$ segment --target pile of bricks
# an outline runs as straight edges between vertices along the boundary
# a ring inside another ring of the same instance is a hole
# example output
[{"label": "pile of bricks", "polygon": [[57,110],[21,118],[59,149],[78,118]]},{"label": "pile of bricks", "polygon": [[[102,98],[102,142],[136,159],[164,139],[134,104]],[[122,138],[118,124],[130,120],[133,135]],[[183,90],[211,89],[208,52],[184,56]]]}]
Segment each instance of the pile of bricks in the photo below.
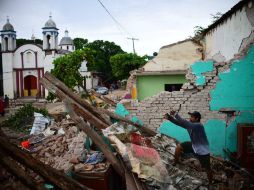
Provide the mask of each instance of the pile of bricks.
[{"label": "pile of bricks", "polygon": [[83,131],[79,132],[76,126],[68,126],[68,121],[67,123],[65,119],[63,121],[55,124],[56,125],[51,128],[56,128],[60,129],[61,127],[64,128],[65,134],[59,135],[53,135],[49,137],[48,138],[37,145],[34,150],[33,156],[41,161],[47,165],[49,165],[55,169],[67,171],[73,165],[69,162],[73,157],[77,157],[81,155],[84,150],[84,142],[86,135]]}]

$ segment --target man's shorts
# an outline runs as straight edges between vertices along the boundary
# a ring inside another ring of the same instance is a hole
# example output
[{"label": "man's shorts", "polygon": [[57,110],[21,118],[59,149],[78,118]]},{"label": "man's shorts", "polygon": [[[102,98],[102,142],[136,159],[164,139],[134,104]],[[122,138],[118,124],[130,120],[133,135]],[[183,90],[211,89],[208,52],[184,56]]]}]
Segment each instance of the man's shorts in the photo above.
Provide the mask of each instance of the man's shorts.
[{"label": "man's shorts", "polygon": [[202,167],[206,169],[210,170],[210,154],[204,155],[199,155],[195,153],[192,147],[192,143],[190,142],[184,142],[180,144],[183,150],[183,153],[186,154],[193,154],[199,161]]}]

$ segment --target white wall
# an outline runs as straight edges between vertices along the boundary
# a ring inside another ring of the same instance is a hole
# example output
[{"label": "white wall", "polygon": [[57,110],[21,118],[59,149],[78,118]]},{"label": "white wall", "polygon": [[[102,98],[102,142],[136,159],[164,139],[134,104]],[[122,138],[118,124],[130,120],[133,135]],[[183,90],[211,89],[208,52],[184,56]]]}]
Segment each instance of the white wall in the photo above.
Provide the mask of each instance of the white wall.
[{"label": "white wall", "polygon": [[[249,37],[254,29],[253,23],[254,21],[253,15],[250,15],[253,10],[254,12],[253,3],[250,3],[243,8],[243,9],[238,11],[225,21],[210,32],[206,34],[205,39],[205,59],[214,59],[217,61],[227,61],[233,58],[234,54],[238,53],[242,43],[244,39]],[[247,16],[248,13],[249,19]]]},{"label": "white wall", "polygon": [[[71,52],[72,52],[76,49],[75,48],[73,45],[59,45],[59,49],[67,50]],[[68,48],[66,47],[68,46]]]},{"label": "white wall", "polygon": [[[35,52],[37,52],[37,61],[38,67],[44,67],[44,53],[41,48],[33,44],[25,44],[27,45],[20,46],[14,53],[14,68],[22,68],[21,52],[22,54],[23,52],[24,68],[35,68],[36,64],[35,57]],[[27,53],[31,53],[30,61],[28,61]]]},{"label": "white wall", "polygon": [[13,61],[13,53],[4,53],[2,54],[3,72],[3,86],[4,94],[6,94],[10,97],[8,98],[14,98],[14,82],[12,65]]}]

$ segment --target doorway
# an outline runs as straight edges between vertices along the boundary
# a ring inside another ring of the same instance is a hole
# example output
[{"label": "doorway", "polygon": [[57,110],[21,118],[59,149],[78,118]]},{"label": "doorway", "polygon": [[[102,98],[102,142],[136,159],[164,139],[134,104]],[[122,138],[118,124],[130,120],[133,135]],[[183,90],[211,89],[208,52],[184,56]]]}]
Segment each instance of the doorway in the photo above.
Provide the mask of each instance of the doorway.
[{"label": "doorway", "polygon": [[25,77],[24,80],[24,96],[36,96],[37,92],[37,77],[36,77],[32,75],[29,75]]}]

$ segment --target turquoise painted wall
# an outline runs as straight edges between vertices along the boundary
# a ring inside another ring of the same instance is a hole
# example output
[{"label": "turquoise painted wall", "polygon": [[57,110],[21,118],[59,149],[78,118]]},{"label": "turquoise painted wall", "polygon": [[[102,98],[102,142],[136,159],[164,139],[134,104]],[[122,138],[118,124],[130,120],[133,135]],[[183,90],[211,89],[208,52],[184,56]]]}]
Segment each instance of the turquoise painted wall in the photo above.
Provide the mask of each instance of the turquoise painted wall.
[{"label": "turquoise painted wall", "polygon": [[225,108],[233,110],[254,110],[254,52],[254,46],[252,46],[244,59],[237,61],[235,61],[229,70],[223,73],[219,74],[220,81],[217,84],[215,89],[211,93],[211,97],[210,106],[211,110],[220,110],[221,108]]},{"label": "turquoise painted wall", "polygon": [[191,65],[192,75],[193,73],[196,77],[196,84],[197,86],[201,86],[205,85],[206,79],[205,80],[205,76],[202,75],[202,73],[209,72],[213,71],[214,67],[213,69],[213,61],[198,61],[194,63]]},{"label": "turquoise painted wall", "polygon": [[[208,120],[204,125],[208,138],[210,146],[211,152],[215,155],[226,156],[223,151],[223,148],[229,149],[232,153],[237,151],[237,124],[254,124],[254,46],[252,46],[244,59],[237,61],[235,61],[229,70],[223,73],[219,74],[220,81],[216,85],[215,89],[211,93],[210,110],[217,111],[224,108],[236,111],[234,117],[229,119],[234,120],[226,126],[226,122],[221,120],[213,119]],[[170,122],[165,122],[160,125],[159,131],[164,134],[168,135],[175,138],[181,142],[188,140],[188,134],[186,130],[176,128],[177,126]],[[200,67],[201,64],[196,64],[199,66],[194,68],[194,71],[196,71],[196,75],[202,75],[202,72],[207,69],[202,70]],[[211,68],[211,63],[209,67]]]},{"label": "turquoise painted wall", "polygon": [[150,97],[159,93],[165,90],[164,87],[165,84],[182,84],[186,82],[185,75],[150,75],[148,76],[138,76],[137,79],[137,90],[138,100],[142,100],[148,97]]},{"label": "turquoise painted wall", "polygon": [[[226,126],[226,122],[221,120],[212,119],[207,121],[204,125],[206,133],[208,138],[210,150],[214,156],[215,155],[225,157],[226,157],[223,150],[224,148],[228,149],[232,152],[236,152],[237,150],[237,125],[242,123],[247,124],[254,124],[254,111],[243,111],[236,114],[238,114],[232,122],[228,124],[227,128]],[[187,130],[177,126],[169,121],[164,121],[161,125],[159,129],[159,132],[168,136],[172,137],[176,139],[180,142],[190,141],[189,134],[188,136]]]}]

